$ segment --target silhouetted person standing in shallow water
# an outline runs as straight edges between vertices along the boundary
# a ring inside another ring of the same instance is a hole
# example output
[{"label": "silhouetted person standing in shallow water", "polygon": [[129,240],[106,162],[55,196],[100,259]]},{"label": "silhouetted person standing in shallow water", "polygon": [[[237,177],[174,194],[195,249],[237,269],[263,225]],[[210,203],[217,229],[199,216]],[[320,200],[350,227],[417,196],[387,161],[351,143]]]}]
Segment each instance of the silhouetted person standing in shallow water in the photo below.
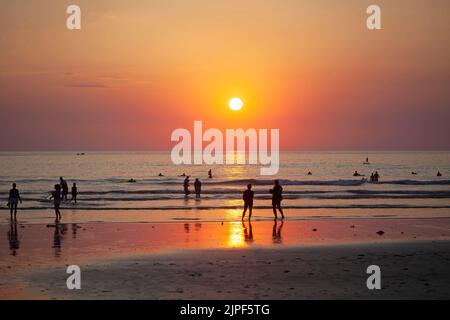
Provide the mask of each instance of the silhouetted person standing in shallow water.
[{"label": "silhouetted person standing in shallow water", "polygon": [[208,172],[208,176],[211,180],[213,178],[212,171],[210,168]]},{"label": "silhouetted person standing in shallow water", "polygon": [[22,203],[22,199],[21,199],[19,191],[16,187],[16,183],[13,183],[12,188],[9,192],[8,205],[10,209],[10,212],[11,220],[16,220],[17,210],[18,204],[19,202]]},{"label": "silhouetted person standing in shallow water", "polygon": [[276,220],[278,218],[277,215],[277,209],[278,209],[282,217],[282,219],[284,219],[284,215],[283,211],[281,207],[281,201],[283,200],[282,193],[283,189],[280,184],[278,180],[274,180],[274,188],[269,191],[272,193],[272,202],[273,212]]},{"label": "silhouetted person standing in shallow water", "polygon": [[60,186],[62,190],[62,200],[67,201],[68,190],[69,190],[67,182],[62,178],[64,177],[60,177]]},{"label": "silhouetted person standing in shallow water", "polygon": [[374,182],[379,182],[379,179],[380,177],[377,170],[374,175]]},{"label": "silhouetted person standing in shallow water", "polygon": [[60,222],[59,221],[61,218],[60,208],[61,198],[61,186],[59,185],[55,185],[54,188],[55,190],[51,192],[51,199],[53,199],[55,214],[56,218],[56,222]]},{"label": "silhouetted person standing in shallow water", "polygon": [[186,176],[186,177],[183,184],[185,196],[187,197],[190,194],[189,189],[189,176]]},{"label": "silhouetted person standing in shallow water", "polygon": [[252,186],[253,185],[249,184],[247,186],[247,190],[246,190],[243,192],[244,208],[242,216],[242,220],[244,220],[247,209],[249,210],[249,220],[251,219],[253,206],[254,192],[251,190]]},{"label": "silhouetted person standing in shallow water", "polygon": [[194,186],[197,199],[198,198],[200,198],[201,194],[201,185],[202,185],[199,179],[197,177],[194,183]]},{"label": "silhouetted person standing in shallow water", "polygon": [[72,189],[71,191],[72,197],[71,201],[74,201],[75,205],[77,203],[77,199],[78,191],[76,183],[73,183]]}]

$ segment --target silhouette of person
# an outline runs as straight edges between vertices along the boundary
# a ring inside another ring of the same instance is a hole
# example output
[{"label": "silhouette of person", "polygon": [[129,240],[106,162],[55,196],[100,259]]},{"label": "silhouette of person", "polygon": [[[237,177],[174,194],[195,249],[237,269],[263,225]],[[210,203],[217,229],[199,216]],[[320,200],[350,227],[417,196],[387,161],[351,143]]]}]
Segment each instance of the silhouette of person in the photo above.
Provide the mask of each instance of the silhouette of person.
[{"label": "silhouette of person", "polygon": [[201,185],[202,185],[199,179],[197,177],[194,183],[194,186],[197,199],[198,198],[200,198],[201,192]]},{"label": "silhouette of person", "polygon": [[16,256],[18,251],[20,247],[20,243],[17,228],[17,223],[12,221],[11,220],[10,226],[10,230],[8,231],[8,235],[9,247],[11,251],[11,255]]},{"label": "silhouette of person", "polygon": [[272,193],[272,206],[275,219],[277,219],[277,209],[278,209],[282,217],[282,219],[284,219],[284,215],[283,211],[281,207],[281,201],[283,200],[282,193],[283,189],[279,183],[279,181],[275,179],[274,184],[274,188],[269,191]]},{"label": "silhouette of person", "polygon": [[272,233],[272,235],[273,243],[277,244],[282,243],[282,230],[284,223],[284,221],[281,221],[281,223],[279,227],[277,229],[277,221],[275,218]]},{"label": "silhouette of person", "polygon": [[242,220],[244,220],[247,209],[249,210],[249,222],[252,216],[253,203],[254,195],[254,191],[250,190],[252,189],[252,185],[250,184],[247,185],[247,190],[244,191],[243,194],[244,208],[242,216]]},{"label": "silhouette of person", "polygon": [[208,176],[210,179],[213,178],[212,171],[213,170],[209,169],[208,174]]},{"label": "silhouette of person", "polygon": [[67,201],[68,190],[68,186],[67,182],[62,178],[64,177],[60,177],[60,185],[62,192],[62,200]]},{"label": "silhouette of person", "polygon": [[372,171],[370,178],[370,182],[374,182],[374,181],[375,177],[374,179],[374,174]]},{"label": "silhouette of person", "polygon": [[355,172],[353,175],[355,177],[363,176],[361,174],[356,171]]},{"label": "silhouette of person", "polygon": [[75,205],[77,203],[77,199],[78,191],[76,183],[73,183],[72,189],[71,191],[72,197],[71,201],[74,201]]},{"label": "silhouette of person", "polygon": [[55,190],[51,192],[51,196],[50,199],[53,199],[55,214],[56,218],[56,222],[58,222],[61,218],[60,208],[61,198],[61,186],[57,184],[54,187]]},{"label": "silhouette of person", "polygon": [[18,203],[22,203],[22,199],[21,199],[19,190],[16,187],[16,183],[12,183],[12,190],[11,188],[9,192],[8,205],[9,209],[10,207],[10,212],[11,220],[16,220],[17,211]]},{"label": "silhouette of person", "polygon": [[374,182],[378,182],[379,181],[379,177],[380,177],[377,171],[376,171],[374,175]]},{"label": "silhouette of person", "polygon": [[438,171],[437,176],[437,177],[441,177],[443,175],[439,172],[441,171]]},{"label": "silhouette of person", "polygon": [[160,177],[164,177],[165,176],[161,173],[160,172],[158,176]]},{"label": "silhouette of person", "polygon": [[186,197],[190,194],[189,187],[190,183],[189,185],[189,176],[186,176],[185,180],[184,181],[183,188],[184,186],[184,192]]},{"label": "silhouette of person", "polygon": [[244,232],[244,240],[247,242],[253,242],[254,238],[253,237],[253,233],[252,224],[250,220],[249,221],[249,226],[248,230],[247,228],[244,221],[242,221],[243,228]]}]

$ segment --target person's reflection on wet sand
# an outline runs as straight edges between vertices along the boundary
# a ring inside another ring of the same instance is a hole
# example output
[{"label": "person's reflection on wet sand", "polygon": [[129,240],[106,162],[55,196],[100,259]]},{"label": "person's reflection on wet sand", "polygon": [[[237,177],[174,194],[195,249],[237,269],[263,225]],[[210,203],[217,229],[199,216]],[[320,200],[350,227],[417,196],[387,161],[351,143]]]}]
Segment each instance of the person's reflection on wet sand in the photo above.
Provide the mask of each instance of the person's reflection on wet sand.
[{"label": "person's reflection on wet sand", "polygon": [[10,229],[7,234],[8,235],[9,247],[11,251],[11,255],[16,256],[20,247],[20,243],[17,228],[17,223],[13,222],[10,225]]},{"label": "person's reflection on wet sand", "polygon": [[76,225],[78,224],[74,223],[72,225],[71,223],[72,234],[72,238],[75,239],[76,239],[78,226]]},{"label": "person's reflection on wet sand", "polygon": [[56,223],[55,226],[53,242],[53,244],[52,248],[56,249],[55,250],[55,256],[58,257],[61,255],[61,252],[63,236],[64,236],[67,230],[67,226],[64,224],[62,224]]},{"label": "person's reflection on wet sand", "polygon": [[282,242],[282,230],[284,223],[284,221],[281,221],[281,224],[280,224],[277,229],[277,220],[274,220],[273,230],[272,235],[273,243],[276,244],[281,244]]},{"label": "person's reflection on wet sand", "polygon": [[249,226],[248,230],[245,223],[243,220],[242,225],[243,225],[244,237],[245,242],[252,242],[254,241],[253,234],[252,224],[249,220]]}]

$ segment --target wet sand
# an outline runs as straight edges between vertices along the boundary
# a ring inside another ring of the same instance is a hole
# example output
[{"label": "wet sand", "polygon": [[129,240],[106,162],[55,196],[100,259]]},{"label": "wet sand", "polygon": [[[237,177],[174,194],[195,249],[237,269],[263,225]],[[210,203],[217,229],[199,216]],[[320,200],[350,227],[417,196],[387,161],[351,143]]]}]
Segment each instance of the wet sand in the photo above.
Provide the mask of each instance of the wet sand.
[{"label": "wet sand", "polygon": [[[233,209],[201,210],[194,209],[172,210],[138,210],[130,208],[129,210],[89,210],[69,208],[62,209],[63,221],[66,223],[84,223],[115,222],[119,223],[128,222],[145,223],[162,222],[227,222],[240,221],[242,213],[241,201],[238,202],[239,209]],[[437,219],[450,218],[450,208],[373,208],[369,209],[365,208],[303,208],[301,209],[289,209],[287,214],[289,221],[296,220],[341,219],[378,219],[382,218],[403,219],[436,218]],[[18,216],[21,223],[28,224],[45,224],[55,219],[53,208],[38,210],[27,210],[20,208]],[[273,213],[271,209],[259,209],[254,211],[253,216],[253,221],[273,221]],[[0,209],[0,224],[9,224],[9,211]]]},{"label": "wet sand", "polygon": [[[270,221],[240,222],[131,223],[0,225],[0,234],[5,235],[0,251],[0,299],[119,299],[331,299],[386,298],[390,299],[427,298],[447,299],[450,295],[450,219],[332,219],[322,220],[276,222]],[[82,290],[73,291],[66,289],[66,267],[73,264],[80,265],[82,272]],[[371,264],[379,265],[382,273],[382,291],[369,291],[366,286],[366,268]],[[382,230],[384,235],[376,234]]]}]

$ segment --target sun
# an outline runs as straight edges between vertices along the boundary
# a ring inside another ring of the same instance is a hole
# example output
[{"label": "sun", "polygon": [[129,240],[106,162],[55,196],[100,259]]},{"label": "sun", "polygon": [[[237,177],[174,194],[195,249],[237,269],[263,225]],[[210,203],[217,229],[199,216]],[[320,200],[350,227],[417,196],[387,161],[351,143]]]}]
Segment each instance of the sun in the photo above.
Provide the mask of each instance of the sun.
[{"label": "sun", "polygon": [[243,106],[243,102],[240,98],[234,97],[236,98],[231,99],[228,104],[230,109],[236,111],[241,110]]}]

